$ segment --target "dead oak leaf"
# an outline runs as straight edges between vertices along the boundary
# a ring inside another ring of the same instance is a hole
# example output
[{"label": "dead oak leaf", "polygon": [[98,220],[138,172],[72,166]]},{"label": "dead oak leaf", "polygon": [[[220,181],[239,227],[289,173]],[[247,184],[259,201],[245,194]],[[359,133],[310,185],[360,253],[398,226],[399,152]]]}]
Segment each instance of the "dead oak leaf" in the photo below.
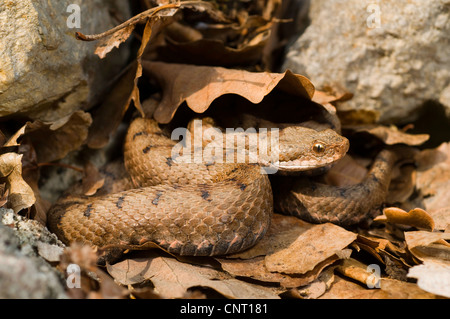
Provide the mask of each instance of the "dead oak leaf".
[{"label": "dead oak leaf", "polygon": [[429,231],[433,231],[435,224],[433,219],[424,209],[418,208],[413,209],[408,212],[396,207],[388,207],[383,210],[384,215],[378,216],[373,220],[378,221],[383,221],[396,224],[401,224],[415,227],[420,229],[424,229]]},{"label": "dead oak leaf", "polygon": [[9,140],[2,146],[4,147],[19,146],[18,140],[23,134],[24,136],[27,126],[25,123],[14,135],[9,138]]},{"label": "dead oak leaf", "polygon": [[138,283],[146,280],[150,280],[154,286],[155,292],[166,298],[182,298],[186,293],[189,288],[199,286],[211,288],[228,298],[272,298],[279,299],[278,295],[273,292],[269,289],[241,281],[233,278],[226,274],[211,268],[196,266],[178,261],[174,258],[162,256],[154,253],[146,258],[141,258],[127,259],[123,261],[107,267],[109,273],[119,282],[125,285]]},{"label": "dead oak leaf", "polygon": [[320,225],[315,225],[303,233],[291,244],[286,248],[272,253],[266,256],[265,263],[268,270],[273,271],[291,274],[303,274],[314,269],[318,264],[335,256],[344,258],[348,256],[342,251],[356,239],[357,235],[331,223],[327,223]]},{"label": "dead oak leaf", "polygon": [[156,120],[161,123],[169,123],[179,106],[184,102],[195,112],[202,113],[207,110],[212,102],[220,96],[228,94],[235,94],[243,97],[255,104],[260,103],[275,87],[289,94],[310,99],[314,93],[314,86],[306,77],[295,74],[288,70],[284,73],[250,72],[242,70],[228,69],[220,67],[213,67],[145,61],[141,61],[146,75],[156,79],[162,88],[163,94],[161,102],[153,115]]},{"label": "dead oak leaf", "polygon": [[450,263],[445,263],[427,260],[423,264],[415,266],[410,268],[407,276],[413,278],[417,278],[417,285],[422,289],[428,292],[449,298],[450,298]]},{"label": "dead oak leaf", "polygon": [[228,257],[235,258],[248,259],[260,256],[265,256],[264,265],[268,272],[274,272],[295,275],[305,275],[304,279],[309,276],[309,282],[315,279],[323,268],[333,263],[339,259],[346,258],[348,254],[346,248],[356,239],[357,235],[338,226],[329,223],[320,225],[309,224],[294,217],[274,214],[270,228],[262,239],[253,247],[243,252],[229,256]]},{"label": "dead oak leaf", "polygon": [[241,260],[242,259],[236,259],[216,258],[220,263],[224,270],[234,276],[245,277],[264,282],[274,283],[278,283],[283,287],[287,288],[303,286],[313,281],[319,274],[310,274],[303,276],[292,276],[285,274],[268,271],[265,265],[264,256],[254,258]]},{"label": "dead oak leaf", "polygon": [[436,229],[443,230],[447,228],[450,223],[450,196],[448,195],[450,191],[450,143],[444,143],[434,149],[423,150],[416,156],[417,168],[416,188],[418,189],[423,197],[423,203],[426,210],[434,220]]},{"label": "dead oak leaf", "polygon": [[387,127],[387,126],[367,124],[368,125],[351,125],[345,126],[346,129],[350,129],[354,131],[359,133],[363,132],[367,133],[376,137],[387,145],[404,144],[412,146],[416,146],[422,144],[428,140],[430,136],[427,134],[410,134],[403,131],[394,126]]},{"label": "dead oak leaf", "polygon": [[431,260],[432,261],[439,261],[443,262],[450,263],[450,244],[446,241],[450,240],[450,233],[439,232],[417,231],[410,231],[405,233],[405,241],[408,249],[414,257],[421,261]]},{"label": "dead oak leaf", "polygon": [[367,286],[358,284],[340,277],[336,276],[334,281],[329,290],[319,297],[319,299],[435,299],[436,296],[420,289],[416,284],[392,279],[381,278],[380,289],[368,289]]},{"label": "dead oak leaf", "polygon": [[[102,40],[98,46],[95,52],[102,60],[114,47],[118,47],[121,43],[127,40],[138,23],[146,22],[148,25],[153,23],[160,18],[166,16],[173,16],[180,7],[187,5],[194,5],[203,6],[204,4],[200,1],[185,1],[185,3],[169,4],[162,5],[157,7],[151,8],[135,16],[121,24],[105,32],[99,34],[87,35],[80,32],[76,32],[75,35],[78,40],[89,41]],[[148,41],[143,41],[145,47]]]},{"label": "dead oak leaf", "polygon": [[0,156],[0,176],[6,178],[7,187],[9,192],[8,199],[14,212],[16,213],[25,208],[29,208],[35,203],[36,199],[32,189],[22,178],[22,155],[14,153],[6,153],[1,155]]},{"label": "dead oak leaf", "polygon": [[109,37],[104,38],[98,45],[95,51],[95,54],[99,56],[102,60],[114,47],[119,48],[120,44],[124,42],[129,38],[135,27],[135,25],[129,25],[124,28],[119,30]]},{"label": "dead oak leaf", "polygon": [[286,216],[278,214],[274,214],[271,222],[270,227],[262,239],[253,247],[242,252],[226,256],[229,258],[249,259],[260,256],[264,256],[285,248],[292,244],[300,235],[315,225],[313,225],[292,216]]},{"label": "dead oak leaf", "polygon": [[33,146],[37,154],[37,160],[39,163],[50,162],[64,158],[68,153],[81,147],[86,140],[88,135],[88,131],[92,121],[91,114],[81,111],[77,111],[65,117],[53,122],[43,122],[38,120],[34,122],[27,122],[26,134],[30,139]]},{"label": "dead oak leaf", "polygon": [[103,186],[105,182],[105,178],[99,171],[95,165],[88,161],[85,165],[83,172],[82,187],[82,191],[84,195],[89,196],[93,195]]}]

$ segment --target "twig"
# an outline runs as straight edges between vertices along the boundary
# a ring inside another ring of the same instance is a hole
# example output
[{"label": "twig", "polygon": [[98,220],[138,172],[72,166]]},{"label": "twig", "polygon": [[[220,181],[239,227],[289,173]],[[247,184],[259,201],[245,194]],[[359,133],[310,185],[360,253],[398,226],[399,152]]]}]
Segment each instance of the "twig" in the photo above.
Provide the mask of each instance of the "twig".
[{"label": "twig", "polygon": [[141,13],[135,16],[121,24],[105,32],[99,34],[85,35],[80,32],[76,32],[76,38],[83,41],[94,41],[111,35],[122,29],[127,27],[131,25],[135,25],[145,21],[153,16],[157,13],[164,10],[171,9],[176,9],[188,5],[210,5],[202,1],[184,1],[179,3],[173,4],[162,5],[162,6],[152,8]]}]

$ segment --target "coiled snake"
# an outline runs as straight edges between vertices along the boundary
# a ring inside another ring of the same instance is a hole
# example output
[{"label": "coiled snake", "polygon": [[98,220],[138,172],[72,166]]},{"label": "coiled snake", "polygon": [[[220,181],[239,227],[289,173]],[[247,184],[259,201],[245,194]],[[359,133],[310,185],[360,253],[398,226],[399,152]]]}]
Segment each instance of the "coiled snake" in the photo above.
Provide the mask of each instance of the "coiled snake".
[{"label": "coiled snake", "polygon": [[[216,163],[210,162],[181,164],[174,161],[171,153],[176,142],[165,136],[155,121],[149,119],[137,118],[131,124],[126,137],[124,148],[124,159],[126,168],[131,178],[133,188],[119,192],[98,197],[72,196],[63,198],[52,207],[48,215],[48,226],[64,243],[80,242],[102,247],[110,245],[141,245],[152,241],[173,253],[183,255],[220,255],[238,252],[254,245],[268,229],[273,211],[273,192],[268,176],[262,173],[259,165],[248,163]],[[391,152],[382,151],[365,181],[350,189],[319,187],[303,184],[282,185],[275,192],[275,207],[279,210],[317,222],[329,221],[349,225],[366,218],[373,208],[381,204],[389,184],[389,171],[395,159]],[[288,171],[307,170],[326,166],[342,158],[348,150],[348,140],[330,129],[318,131],[297,125],[287,125],[279,129],[279,169]]]}]

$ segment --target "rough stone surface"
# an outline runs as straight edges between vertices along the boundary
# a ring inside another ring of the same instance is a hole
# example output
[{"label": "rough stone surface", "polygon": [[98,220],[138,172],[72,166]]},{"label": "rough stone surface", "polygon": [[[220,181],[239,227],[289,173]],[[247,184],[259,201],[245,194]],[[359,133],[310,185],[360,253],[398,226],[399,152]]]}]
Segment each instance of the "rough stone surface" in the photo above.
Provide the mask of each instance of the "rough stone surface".
[{"label": "rough stone surface", "polygon": [[[96,42],[83,42],[75,39],[75,30],[86,34],[99,33],[105,31],[118,24],[110,15],[109,9],[115,9],[124,20],[130,16],[128,1],[114,0],[92,0],[88,1],[76,0],[0,0],[0,117],[16,113],[25,114],[34,119],[52,121],[69,114],[78,109],[88,107],[98,96],[115,74],[119,72],[129,55],[126,49],[115,50],[104,60],[100,60],[94,53]],[[75,21],[70,18],[74,11],[67,11],[70,4],[80,5],[80,29],[69,28],[67,22]]]},{"label": "rough stone surface", "polygon": [[27,220],[17,215],[11,210],[0,208],[0,299],[9,298],[23,298],[32,299],[55,298],[66,298],[63,279],[57,271],[41,257],[40,251],[44,246],[47,255],[49,251],[57,252],[61,250],[63,245],[60,241],[43,226],[37,222],[32,220]]},{"label": "rough stone surface", "polygon": [[[375,120],[382,122],[397,122],[414,119],[415,110],[428,100],[438,101],[446,107],[447,113],[450,117],[450,0],[396,0],[374,1],[348,0],[316,0],[311,2],[310,13],[311,24],[290,48],[285,61],[284,67],[309,77],[319,90],[328,86],[342,88],[354,94],[354,98],[339,105],[339,111],[362,110],[369,111]],[[378,8],[380,19],[376,20]]]}]

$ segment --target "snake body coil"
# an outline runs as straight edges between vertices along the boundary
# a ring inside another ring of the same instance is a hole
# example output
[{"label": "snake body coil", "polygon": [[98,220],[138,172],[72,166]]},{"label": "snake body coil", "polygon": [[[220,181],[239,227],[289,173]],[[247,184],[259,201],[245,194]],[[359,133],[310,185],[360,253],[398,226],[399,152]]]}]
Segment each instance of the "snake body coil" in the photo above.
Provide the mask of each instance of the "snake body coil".
[{"label": "snake body coil", "polygon": [[[48,216],[48,226],[65,243],[80,242],[102,247],[114,245],[141,245],[153,241],[172,253],[183,255],[220,255],[238,252],[254,245],[268,229],[273,211],[273,198],[271,185],[267,175],[261,173],[260,165],[251,164],[198,163],[180,164],[173,160],[171,152],[176,143],[162,133],[157,123],[152,120],[139,118],[133,121],[127,134],[124,150],[124,162],[132,183],[131,189],[98,197],[76,196],[65,196],[50,209]],[[287,126],[280,129],[280,157],[279,168],[286,171],[305,170],[326,166],[343,157],[348,149],[348,140],[331,130],[317,131],[299,126]]]}]

